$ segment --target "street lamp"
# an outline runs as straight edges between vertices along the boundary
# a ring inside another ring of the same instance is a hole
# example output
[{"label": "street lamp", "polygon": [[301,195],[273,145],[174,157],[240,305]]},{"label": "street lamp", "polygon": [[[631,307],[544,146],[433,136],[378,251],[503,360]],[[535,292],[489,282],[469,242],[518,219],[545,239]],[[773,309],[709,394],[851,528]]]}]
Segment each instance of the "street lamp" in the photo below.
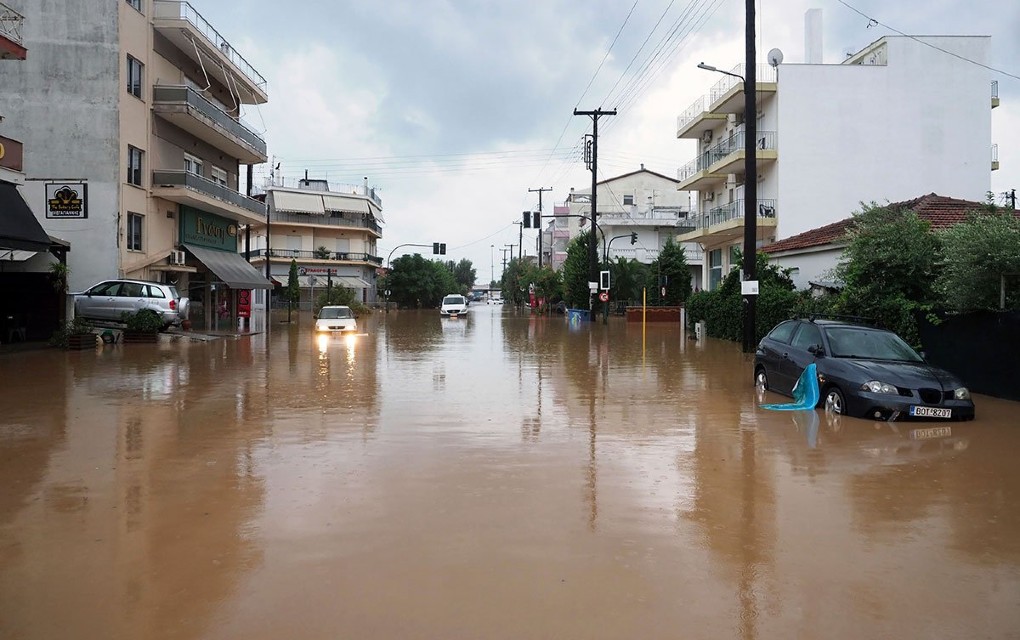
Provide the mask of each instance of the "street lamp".
[{"label": "street lamp", "polygon": [[742,349],[744,353],[749,353],[755,348],[756,300],[757,285],[756,278],[757,198],[756,132],[756,104],[754,90],[756,85],[753,21],[754,14],[753,1],[748,0],[748,16],[746,61],[745,66],[746,78],[735,73],[724,71],[702,62],[696,66],[701,69],[739,78],[743,84],[744,102],[744,148],[745,154],[744,205],[743,280],[755,282],[742,287],[744,315]]}]

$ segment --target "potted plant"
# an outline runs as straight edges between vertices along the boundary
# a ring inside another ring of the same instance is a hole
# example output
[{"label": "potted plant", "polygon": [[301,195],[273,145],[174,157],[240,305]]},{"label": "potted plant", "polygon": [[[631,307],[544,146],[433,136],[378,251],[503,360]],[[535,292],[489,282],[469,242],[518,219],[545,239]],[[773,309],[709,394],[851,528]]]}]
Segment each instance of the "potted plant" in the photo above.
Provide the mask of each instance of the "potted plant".
[{"label": "potted plant", "polygon": [[163,327],[163,321],[159,314],[150,310],[141,310],[134,313],[124,312],[121,317],[125,327],[123,334],[125,343],[155,343],[159,332]]},{"label": "potted plant", "polygon": [[80,317],[76,317],[59,328],[54,333],[50,340],[50,344],[69,350],[79,350],[94,349],[97,344],[97,337],[89,323]]},{"label": "potted plant", "polygon": [[319,246],[314,252],[315,258],[320,259],[329,259],[331,251],[324,246]]}]

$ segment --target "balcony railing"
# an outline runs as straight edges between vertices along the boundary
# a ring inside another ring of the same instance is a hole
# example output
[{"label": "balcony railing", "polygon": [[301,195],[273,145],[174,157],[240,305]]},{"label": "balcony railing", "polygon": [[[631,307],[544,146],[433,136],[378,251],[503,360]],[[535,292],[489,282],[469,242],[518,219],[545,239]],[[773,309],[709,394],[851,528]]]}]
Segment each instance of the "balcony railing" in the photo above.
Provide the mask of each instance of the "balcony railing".
[{"label": "balcony railing", "polygon": [[183,187],[212,197],[247,210],[252,213],[265,216],[266,208],[265,203],[245,196],[219,183],[189,172],[181,170],[168,171],[164,170],[153,171],[152,184],[154,188],[163,186],[174,187]]},{"label": "balcony railing", "polygon": [[360,216],[352,217],[346,214],[337,214],[315,215],[283,212],[272,212],[271,217],[272,222],[305,224],[324,225],[342,227],[349,227],[366,228],[382,236],[382,228],[374,221]]},{"label": "balcony railing", "polygon": [[993,171],[999,169],[998,148],[998,144],[993,144],[991,147],[991,168]]},{"label": "balcony railing", "polygon": [[194,9],[189,2],[177,0],[154,0],[154,13],[156,18],[183,19],[190,23],[216,48],[220,51],[254,84],[263,90],[267,91],[267,82],[223,37],[211,24],[206,21],[198,11]]},{"label": "balcony railing", "polygon": [[[727,93],[735,86],[741,83],[741,80],[725,74],[710,90],[709,96],[710,104],[714,104],[718,99]],[[756,83],[763,83],[761,82],[773,83],[777,82],[777,69],[767,64],[756,64]],[[733,68],[731,72],[741,77],[745,77],[745,71],[746,67],[744,63],[740,63]]]},{"label": "balcony railing", "polygon": [[[744,130],[739,130],[702,153],[693,160],[679,169],[678,174],[678,179],[683,181],[701,171],[709,169],[712,165],[733,153],[744,151]],[[756,135],[757,139],[756,149],[765,150],[775,150],[777,133],[773,131],[757,131]]]},{"label": "balcony railing", "polygon": [[269,258],[312,260],[316,260],[369,262],[378,266],[382,266],[383,258],[362,252],[342,252],[330,251],[324,254],[317,251],[282,249],[269,248],[268,252],[264,249],[253,250],[245,253],[247,258],[259,258],[264,257],[268,254]]},{"label": "balcony railing", "polygon": [[202,96],[195,90],[187,86],[169,85],[158,85],[153,88],[153,103],[167,103],[186,104],[192,107],[224,129],[233,136],[243,141],[258,152],[265,156],[267,149],[266,141],[260,136],[239,121],[233,118],[213,103]]},{"label": "balcony railing", "polygon": [[681,130],[703,113],[708,112],[708,96],[703,95],[696,100],[683,112],[678,116],[677,123],[677,131]]},{"label": "balcony railing", "polygon": [[4,37],[19,46],[23,45],[22,31],[24,22],[24,17],[20,14],[12,9],[2,2],[0,2],[0,36]]},{"label": "balcony railing", "polygon": [[[743,199],[739,199],[730,203],[710,209],[707,213],[703,214],[699,222],[700,229],[707,230],[713,226],[737,219],[743,219],[745,212]],[[772,199],[758,199],[758,218],[774,219],[776,215],[776,201]]]},{"label": "balcony railing", "polygon": [[604,210],[600,205],[598,222],[620,222],[624,223],[631,222],[674,223],[680,215],[684,215],[688,212],[686,208],[679,207],[667,209],[658,208],[649,210],[637,211],[635,206],[634,211],[622,210],[618,207],[614,209]]}]

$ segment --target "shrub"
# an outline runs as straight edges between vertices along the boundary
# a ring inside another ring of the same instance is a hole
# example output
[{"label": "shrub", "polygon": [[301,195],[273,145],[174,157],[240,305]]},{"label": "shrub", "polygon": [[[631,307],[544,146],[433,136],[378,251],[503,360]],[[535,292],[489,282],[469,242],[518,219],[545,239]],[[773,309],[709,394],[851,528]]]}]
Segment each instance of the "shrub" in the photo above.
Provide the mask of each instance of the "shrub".
[{"label": "shrub", "polygon": [[126,311],[121,314],[121,321],[125,324],[127,331],[132,331],[146,333],[155,333],[160,331],[164,327],[164,322],[161,316],[156,312],[149,310],[142,310],[132,313]]},{"label": "shrub", "polygon": [[75,335],[86,335],[92,333],[92,325],[86,320],[80,317],[76,317],[68,321],[54,332],[49,341],[50,345],[58,347],[66,347],[70,336]]}]

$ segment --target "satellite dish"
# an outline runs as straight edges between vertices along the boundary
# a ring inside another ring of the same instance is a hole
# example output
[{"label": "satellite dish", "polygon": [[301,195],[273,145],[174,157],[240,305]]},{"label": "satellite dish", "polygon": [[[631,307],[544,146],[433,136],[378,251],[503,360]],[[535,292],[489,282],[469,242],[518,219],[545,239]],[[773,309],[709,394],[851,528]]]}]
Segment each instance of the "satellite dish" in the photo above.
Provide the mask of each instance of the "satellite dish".
[{"label": "satellite dish", "polygon": [[783,54],[781,50],[777,48],[773,48],[768,52],[767,57],[768,62],[772,67],[776,67],[783,62]]}]

